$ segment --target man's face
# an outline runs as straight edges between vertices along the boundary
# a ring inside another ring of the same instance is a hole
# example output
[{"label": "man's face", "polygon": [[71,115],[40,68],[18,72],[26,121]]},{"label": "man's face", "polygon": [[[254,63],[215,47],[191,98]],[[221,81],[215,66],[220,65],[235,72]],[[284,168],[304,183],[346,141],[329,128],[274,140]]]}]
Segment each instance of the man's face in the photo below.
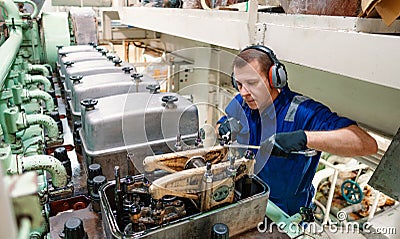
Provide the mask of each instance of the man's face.
[{"label": "man's face", "polygon": [[261,72],[261,67],[257,60],[254,60],[245,66],[240,68],[234,67],[234,75],[239,88],[239,92],[244,100],[252,110],[258,109],[262,111],[272,103],[271,96],[271,89],[269,85],[266,77],[262,71]]}]

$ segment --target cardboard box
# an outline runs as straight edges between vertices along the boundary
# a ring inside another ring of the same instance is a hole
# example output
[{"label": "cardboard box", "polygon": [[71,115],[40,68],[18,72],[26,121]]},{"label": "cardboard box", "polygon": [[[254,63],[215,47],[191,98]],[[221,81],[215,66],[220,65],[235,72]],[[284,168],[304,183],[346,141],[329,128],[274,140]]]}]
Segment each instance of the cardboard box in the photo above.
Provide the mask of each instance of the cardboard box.
[{"label": "cardboard box", "polygon": [[379,14],[384,22],[387,26],[391,25],[400,15],[400,1],[396,0],[362,0],[361,7],[363,12],[363,16],[369,17],[370,16],[374,13],[374,9]]}]

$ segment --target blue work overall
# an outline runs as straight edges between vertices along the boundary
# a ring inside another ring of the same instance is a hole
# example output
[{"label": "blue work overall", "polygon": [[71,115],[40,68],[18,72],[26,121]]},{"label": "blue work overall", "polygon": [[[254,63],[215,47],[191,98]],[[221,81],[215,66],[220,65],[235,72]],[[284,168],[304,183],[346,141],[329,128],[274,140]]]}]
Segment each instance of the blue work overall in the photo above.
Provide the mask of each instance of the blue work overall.
[{"label": "blue work overall", "polygon": [[[298,93],[293,92],[286,86],[270,106],[261,113],[257,110],[251,110],[239,94],[229,103],[225,110],[227,115],[223,117],[217,122],[222,122],[228,117],[232,117],[237,119],[243,127],[237,136],[237,141],[242,144],[257,145],[275,133],[290,132],[298,130],[317,131],[335,130],[349,126],[357,123],[347,118],[339,116],[324,105]],[[312,180],[315,174],[321,152],[312,158],[296,154],[290,154],[288,158],[270,156],[268,152],[257,152],[255,149],[256,157],[255,173],[270,186],[270,200],[290,215],[297,213],[301,207],[308,206],[311,204],[315,191],[312,185]]]}]

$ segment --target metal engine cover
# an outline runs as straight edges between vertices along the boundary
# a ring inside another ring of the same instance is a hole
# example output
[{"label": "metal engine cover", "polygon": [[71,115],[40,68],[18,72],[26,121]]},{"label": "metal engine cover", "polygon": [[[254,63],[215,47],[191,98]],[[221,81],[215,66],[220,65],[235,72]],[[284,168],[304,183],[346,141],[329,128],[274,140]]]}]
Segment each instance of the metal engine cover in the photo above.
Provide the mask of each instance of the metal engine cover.
[{"label": "metal engine cover", "polygon": [[93,46],[89,45],[76,45],[72,46],[65,46],[58,50],[58,54],[65,54],[77,52],[93,52],[97,51]]},{"label": "metal engine cover", "polygon": [[71,62],[76,62],[74,63],[85,61],[99,60],[103,60],[108,59],[100,52],[96,52],[82,52],[70,53],[65,56],[61,56],[60,54],[59,59],[60,65],[64,65],[62,63],[70,61]]},{"label": "metal engine cover", "polygon": [[67,68],[66,69],[66,73],[64,73],[64,89],[69,93],[71,92],[72,82],[69,77],[73,75],[78,76],[85,76],[101,74],[117,72],[123,72],[122,68],[125,66],[133,67],[131,68],[135,69],[133,65],[126,63],[122,66],[115,66],[112,62],[105,60],[98,60],[94,61],[90,61],[80,62],[78,63],[74,66]]},{"label": "metal engine cover", "polygon": [[[100,98],[92,110],[82,107],[81,111],[82,127],[79,132],[82,143],[82,151],[88,165],[94,163],[99,163],[103,168],[103,173],[108,179],[112,179],[114,175],[113,169],[116,165],[120,166],[122,175],[126,175],[128,172],[128,167],[132,166],[131,162],[127,162],[127,152],[134,153],[135,160],[141,162],[145,157],[160,153],[173,152],[177,134],[181,135],[182,139],[195,140],[199,127],[198,108],[189,101],[180,95],[173,93],[160,93],[156,94],[144,93],[138,93],[123,94]],[[162,101],[163,97],[176,97],[177,101],[173,103],[166,104]],[[129,172],[132,175],[135,169],[141,171],[143,168],[132,167]],[[134,165],[140,167],[140,163]]]},{"label": "metal engine cover", "polygon": [[76,72],[79,72],[87,70],[92,70],[106,66],[115,66],[114,62],[108,61],[105,57],[104,59],[89,61],[83,61],[75,63],[67,68],[65,65],[60,66],[60,75],[65,78],[72,75],[77,74]]},{"label": "metal engine cover", "polygon": [[71,92],[71,101],[69,101],[70,107],[73,117],[79,119],[81,115],[81,108],[80,101],[87,98],[98,98],[121,94],[126,94],[130,92],[134,93],[141,92],[146,92],[149,90],[145,88],[150,85],[154,85],[158,84],[157,80],[148,76],[144,75],[140,81],[134,81],[130,74],[126,74],[122,72],[105,74],[96,75],[92,75],[83,77],[79,82],[72,85]]}]

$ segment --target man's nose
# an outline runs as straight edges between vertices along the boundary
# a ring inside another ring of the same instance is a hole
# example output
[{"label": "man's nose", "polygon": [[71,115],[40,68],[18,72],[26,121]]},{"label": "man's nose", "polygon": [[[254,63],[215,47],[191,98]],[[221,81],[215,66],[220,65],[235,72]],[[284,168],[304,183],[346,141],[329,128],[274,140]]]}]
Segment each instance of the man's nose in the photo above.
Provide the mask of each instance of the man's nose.
[{"label": "man's nose", "polygon": [[249,92],[246,86],[243,84],[239,91],[239,92],[242,96],[249,95]]}]

